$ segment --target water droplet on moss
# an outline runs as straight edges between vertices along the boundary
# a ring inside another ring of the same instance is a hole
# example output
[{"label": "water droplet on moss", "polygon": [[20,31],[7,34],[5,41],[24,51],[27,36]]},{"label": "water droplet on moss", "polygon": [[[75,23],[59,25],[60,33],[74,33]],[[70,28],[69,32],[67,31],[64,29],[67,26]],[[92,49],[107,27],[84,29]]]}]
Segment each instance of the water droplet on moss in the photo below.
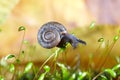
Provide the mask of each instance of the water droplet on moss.
[{"label": "water droplet on moss", "polygon": [[94,21],[91,23],[89,28],[92,29],[95,27],[95,22]]},{"label": "water droplet on moss", "polygon": [[98,38],[98,42],[103,42],[104,40],[104,38],[100,38],[99,40]]},{"label": "water droplet on moss", "polygon": [[119,38],[119,36],[117,35],[114,36],[114,41],[116,42]]},{"label": "water droplet on moss", "polygon": [[18,29],[18,31],[22,31],[26,29],[25,28],[24,26],[20,26]]}]

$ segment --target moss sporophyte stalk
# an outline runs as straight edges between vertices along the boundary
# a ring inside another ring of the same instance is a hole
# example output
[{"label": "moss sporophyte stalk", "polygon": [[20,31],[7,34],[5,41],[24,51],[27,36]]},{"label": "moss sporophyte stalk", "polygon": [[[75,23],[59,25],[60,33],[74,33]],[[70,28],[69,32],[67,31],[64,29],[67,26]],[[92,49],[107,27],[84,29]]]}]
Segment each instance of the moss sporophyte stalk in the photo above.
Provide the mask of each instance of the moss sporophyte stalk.
[{"label": "moss sporophyte stalk", "polygon": [[[8,79],[6,75],[6,74],[10,74],[10,75],[9,79],[14,80],[119,80],[118,78],[120,74],[120,58],[118,55],[116,58],[116,64],[113,66],[108,68],[104,65],[107,65],[109,60],[109,63],[113,61],[107,59],[109,59],[109,55],[111,57],[112,50],[115,49],[114,47],[116,43],[119,39],[119,34],[114,35],[114,37],[112,37],[112,40],[107,40],[107,38],[103,35],[97,36],[97,39],[95,40],[98,45],[98,47],[95,46],[95,50],[93,52],[91,49],[94,44],[96,45],[95,43],[91,45],[90,44],[88,40],[88,44],[87,46],[83,47],[84,46],[78,46],[78,42],[83,44],[87,44],[83,41],[74,36],[76,35],[69,34],[66,28],[60,30],[55,28],[50,29],[50,30],[54,29],[58,32],[62,32],[61,33],[55,34],[51,33],[53,32],[48,30],[48,31],[51,35],[43,31],[42,33],[46,35],[45,39],[50,39],[52,34],[53,35],[55,36],[59,34],[62,35],[58,37],[60,43],[59,45],[55,45],[51,48],[54,48],[52,53],[45,59],[41,61],[40,62],[42,53],[43,54],[44,54],[46,58],[45,52],[42,52],[43,49],[37,47],[37,51],[36,49],[36,45],[32,45],[29,40],[25,40],[25,35],[26,29],[24,26],[20,26],[18,29],[19,32],[23,34],[22,37],[21,41],[20,48],[18,51],[18,56],[17,54],[15,55],[11,53],[5,57],[3,57],[0,61],[0,80],[6,80]],[[95,23],[93,22],[88,30],[95,30]],[[79,59],[77,54],[77,61],[76,58],[75,59],[73,55],[75,55],[77,50],[78,48],[80,57]],[[38,57],[37,58],[38,62],[38,64],[36,64],[37,62],[31,59],[32,56],[32,59],[34,55]],[[64,55],[62,54],[68,54],[70,57],[70,59],[66,55],[64,60],[62,60]],[[49,25],[55,25],[59,28],[58,24],[49,23]],[[69,63],[67,63],[67,59],[69,59],[70,60]],[[71,52],[72,50],[74,53],[75,54],[70,54]],[[87,51],[91,54],[86,55]],[[14,60],[13,63],[12,63],[8,61]],[[86,60],[82,60],[84,56]],[[95,55],[95,54],[97,54],[97,60]],[[90,51],[88,47],[90,45],[90,49]],[[41,37],[39,35],[39,34],[37,36]],[[39,56],[37,56],[39,54],[41,55]],[[22,56],[20,55],[24,55],[24,57]],[[66,60],[66,64],[64,61]],[[99,62],[99,66],[97,66],[98,64]],[[88,64],[87,66],[86,68],[86,64]],[[69,41],[72,40],[73,42]],[[63,42],[63,43],[61,42],[62,40]],[[49,47],[52,50],[50,47],[50,44]],[[36,55],[37,52],[38,54]],[[85,55],[80,55],[83,54]],[[114,57],[113,55],[112,58]],[[65,39],[65,43],[64,41]],[[104,48],[103,46],[104,44]],[[24,47],[25,45],[25,49]],[[70,52],[69,50],[70,48]],[[88,59],[88,63],[87,61]],[[74,66],[73,64],[74,62]]]}]

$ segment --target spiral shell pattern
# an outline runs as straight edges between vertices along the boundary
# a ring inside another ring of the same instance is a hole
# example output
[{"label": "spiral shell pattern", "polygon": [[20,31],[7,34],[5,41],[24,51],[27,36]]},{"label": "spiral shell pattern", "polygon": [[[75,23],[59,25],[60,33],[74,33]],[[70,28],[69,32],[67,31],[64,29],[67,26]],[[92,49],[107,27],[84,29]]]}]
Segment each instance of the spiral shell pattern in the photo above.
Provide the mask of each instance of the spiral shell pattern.
[{"label": "spiral shell pattern", "polygon": [[43,25],[42,26],[39,30],[38,32],[38,36],[37,36],[39,44],[43,47],[46,48],[50,49],[48,48],[52,48],[58,45],[61,40],[62,36],[63,37],[61,33],[63,32],[67,32],[65,27],[61,24],[57,22],[49,22]]}]

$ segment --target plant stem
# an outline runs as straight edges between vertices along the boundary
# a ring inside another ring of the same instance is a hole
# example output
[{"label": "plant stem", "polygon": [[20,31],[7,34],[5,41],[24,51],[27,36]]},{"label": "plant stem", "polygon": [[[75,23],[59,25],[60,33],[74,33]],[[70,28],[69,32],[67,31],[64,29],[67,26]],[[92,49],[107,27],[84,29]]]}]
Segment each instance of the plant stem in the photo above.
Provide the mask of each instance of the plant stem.
[{"label": "plant stem", "polygon": [[95,79],[99,76],[104,72],[101,72],[95,76],[92,80],[97,80]]},{"label": "plant stem", "polygon": [[24,31],[21,44],[20,47],[18,55],[18,60],[20,57],[20,56],[22,48],[25,35],[25,29]]},{"label": "plant stem", "polygon": [[106,63],[110,53],[112,50],[116,42],[113,42],[110,47],[111,48],[109,48],[105,51],[106,53],[106,55],[104,59],[102,64],[100,66],[98,70],[99,72],[100,70],[105,64]]},{"label": "plant stem", "polygon": [[[16,59],[19,59],[20,57],[21,52],[22,48],[25,35],[25,29],[24,31],[21,44],[20,47],[18,55]],[[12,80],[14,80],[15,74],[17,70],[15,68],[14,74],[13,72]]]},{"label": "plant stem", "polygon": [[47,62],[57,53],[55,53],[53,54],[49,57],[46,59],[46,60],[41,66],[38,71],[35,75],[34,79],[32,80],[35,80],[40,71]]}]

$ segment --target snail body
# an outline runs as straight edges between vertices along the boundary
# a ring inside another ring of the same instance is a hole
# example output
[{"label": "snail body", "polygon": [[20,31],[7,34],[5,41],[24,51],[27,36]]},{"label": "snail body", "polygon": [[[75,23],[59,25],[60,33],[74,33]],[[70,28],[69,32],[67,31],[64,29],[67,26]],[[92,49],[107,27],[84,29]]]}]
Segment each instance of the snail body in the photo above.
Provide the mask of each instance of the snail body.
[{"label": "snail body", "polygon": [[61,47],[59,48],[65,47],[67,43],[69,43],[74,47],[72,48],[76,48],[78,44],[79,43],[86,44],[86,42],[76,38],[76,37],[68,33],[67,32],[66,28],[61,24],[57,22],[48,22],[48,23],[41,25],[43,26],[39,29],[37,37],[39,44],[43,47],[49,49],[55,47]]},{"label": "snail body", "polygon": [[76,48],[78,45],[78,43],[82,43],[82,44],[86,45],[86,42],[75,37],[74,35],[66,33],[65,35],[64,33],[64,36],[61,40],[59,44],[58,43],[57,47],[65,47],[67,45],[65,44],[69,42],[72,46],[74,48]]}]

